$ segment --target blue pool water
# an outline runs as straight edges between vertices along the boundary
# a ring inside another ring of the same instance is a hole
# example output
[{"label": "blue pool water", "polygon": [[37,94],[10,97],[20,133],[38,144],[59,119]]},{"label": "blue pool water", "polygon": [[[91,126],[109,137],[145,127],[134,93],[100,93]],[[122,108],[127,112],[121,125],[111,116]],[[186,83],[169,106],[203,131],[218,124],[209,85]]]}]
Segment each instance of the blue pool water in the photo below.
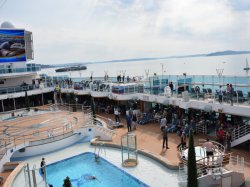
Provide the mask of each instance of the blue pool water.
[{"label": "blue pool water", "polygon": [[[80,187],[84,186],[89,187],[112,187],[110,186],[119,187],[147,187],[147,185],[124,171],[118,168],[104,159],[100,157],[99,161],[95,161],[95,154],[88,152],[51,164],[46,166],[47,176],[47,182],[55,187],[61,187],[65,178],[69,175],[73,187]],[[98,180],[90,180],[88,176],[96,176]]]}]

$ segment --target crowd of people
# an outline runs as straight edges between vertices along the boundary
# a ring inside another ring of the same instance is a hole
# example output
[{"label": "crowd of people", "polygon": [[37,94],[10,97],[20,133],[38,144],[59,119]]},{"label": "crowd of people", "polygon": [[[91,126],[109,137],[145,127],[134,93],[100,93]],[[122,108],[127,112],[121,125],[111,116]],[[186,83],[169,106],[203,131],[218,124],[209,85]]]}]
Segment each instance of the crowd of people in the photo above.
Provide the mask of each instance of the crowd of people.
[{"label": "crowd of people", "polygon": [[219,94],[219,103],[222,103],[223,99],[223,95],[224,96],[226,97],[224,99],[230,102],[231,104],[232,105],[233,105],[234,89],[232,85],[233,84],[227,84],[226,88],[224,91],[221,85],[220,86],[218,91],[217,92],[218,96]]},{"label": "crowd of people", "polygon": [[[223,145],[229,150],[231,149],[231,134],[232,130],[238,126],[232,124],[237,124],[239,125],[243,123],[241,117],[232,117],[232,119],[226,119],[226,116],[224,114],[222,117],[214,112],[208,112],[190,109],[189,110],[185,110],[178,107],[168,107],[161,105],[157,104],[148,112],[151,114],[152,118],[151,122],[159,121],[161,132],[164,128],[168,133],[177,133],[180,137],[180,144],[178,148],[182,147],[186,147],[186,139],[189,135],[189,130],[193,129],[194,134],[199,133],[207,134],[215,131],[215,136],[213,138]],[[100,103],[96,105],[101,105],[105,112],[109,114],[113,114],[115,123],[121,121],[120,117],[125,116],[126,121],[129,132],[136,128],[136,124],[140,124],[140,120],[142,119],[142,115],[135,114],[132,109],[128,109],[123,105],[116,106],[111,103],[98,102]],[[206,132],[196,131],[199,127],[203,127],[204,125],[207,130]]]},{"label": "crowd of people", "polygon": [[[170,108],[160,109],[153,112],[160,116],[161,116],[160,125],[161,132],[163,129],[167,129],[168,133],[177,133],[180,137],[180,143],[177,147],[179,148],[186,147],[186,139],[189,135],[189,130],[192,129],[195,135],[198,126],[204,126],[208,130],[205,132],[199,132],[205,134],[215,131],[216,136],[213,138],[228,149],[226,150],[230,151],[231,149],[232,133],[233,129],[238,127],[239,124],[243,124],[242,117],[230,117],[233,119],[226,119],[225,115],[221,114],[217,116],[215,112],[214,113],[210,113],[202,111],[189,111],[181,110],[178,108],[172,107],[168,107]],[[232,125],[237,123],[238,125]]]}]

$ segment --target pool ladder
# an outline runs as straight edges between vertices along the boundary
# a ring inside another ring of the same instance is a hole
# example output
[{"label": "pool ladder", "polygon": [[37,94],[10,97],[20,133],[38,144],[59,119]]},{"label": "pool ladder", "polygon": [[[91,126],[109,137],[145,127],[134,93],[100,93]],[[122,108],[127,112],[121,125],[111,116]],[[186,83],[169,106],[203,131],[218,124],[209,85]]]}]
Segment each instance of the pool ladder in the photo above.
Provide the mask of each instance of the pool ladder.
[{"label": "pool ladder", "polygon": [[105,144],[101,142],[97,142],[99,143],[96,143],[94,152],[95,154],[95,159],[98,160],[100,156],[100,153],[104,153],[106,158],[106,153]]}]

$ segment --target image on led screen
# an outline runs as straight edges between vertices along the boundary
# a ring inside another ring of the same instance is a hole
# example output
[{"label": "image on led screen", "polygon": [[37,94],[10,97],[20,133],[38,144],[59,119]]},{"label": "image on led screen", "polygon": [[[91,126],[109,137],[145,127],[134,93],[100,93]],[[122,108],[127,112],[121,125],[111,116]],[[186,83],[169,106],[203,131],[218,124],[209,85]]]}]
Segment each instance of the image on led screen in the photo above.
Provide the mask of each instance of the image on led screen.
[{"label": "image on led screen", "polygon": [[9,62],[13,62],[26,61],[25,47],[24,30],[10,30],[0,29],[0,63]]}]

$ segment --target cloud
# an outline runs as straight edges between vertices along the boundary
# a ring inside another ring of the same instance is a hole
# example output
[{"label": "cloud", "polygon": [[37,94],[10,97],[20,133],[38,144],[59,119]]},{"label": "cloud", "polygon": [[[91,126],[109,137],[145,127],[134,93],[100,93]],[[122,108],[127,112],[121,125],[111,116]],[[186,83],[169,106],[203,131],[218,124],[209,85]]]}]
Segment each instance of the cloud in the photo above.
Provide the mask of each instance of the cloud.
[{"label": "cloud", "polygon": [[36,62],[44,63],[48,60],[58,63],[69,61],[87,61],[106,60],[143,57],[156,57],[187,54],[194,54],[228,49],[239,50],[249,50],[248,44],[250,41],[250,24],[248,20],[250,13],[249,8],[239,8],[249,5],[248,1],[244,0],[239,0],[237,6],[234,0],[185,0],[181,1],[171,0],[166,0],[162,1],[156,0],[76,0],[72,1],[60,0],[51,1],[47,0],[40,1],[24,0],[15,2],[8,1],[0,14],[2,21],[9,20],[15,25],[33,31]]}]

